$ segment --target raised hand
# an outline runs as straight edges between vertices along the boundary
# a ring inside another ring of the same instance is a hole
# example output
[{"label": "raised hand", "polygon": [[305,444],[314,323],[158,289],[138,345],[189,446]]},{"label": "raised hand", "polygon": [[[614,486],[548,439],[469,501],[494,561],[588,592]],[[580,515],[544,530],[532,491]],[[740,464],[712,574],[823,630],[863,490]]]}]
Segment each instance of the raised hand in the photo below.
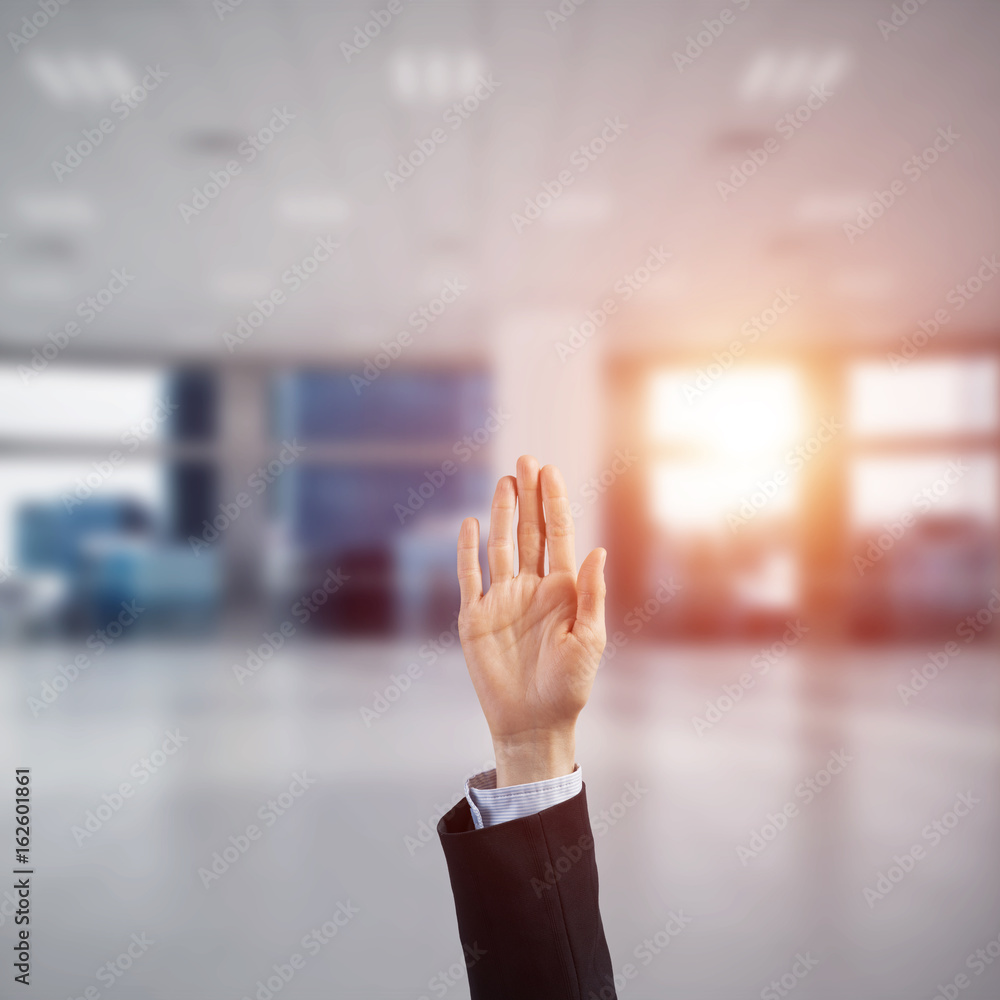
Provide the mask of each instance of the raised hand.
[{"label": "raised hand", "polygon": [[[606,550],[594,549],[576,574],[573,523],[564,481],[555,465],[540,469],[534,456],[522,456],[517,463],[517,475],[499,479],[492,504],[490,532],[487,547],[491,586],[484,596],[479,558],[479,523],[468,517],[461,526],[458,547],[458,574],[461,590],[459,633],[469,672],[491,732],[496,755],[498,788],[571,773],[575,765],[575,723],[589,696],[606,640],[604,617],[605,586],[603,576]],[[517,532],[518,572],[515,576],[514,535],[515,509],[518,514]],[[549,573],[544,570],[546,544],[549,557]]]}]

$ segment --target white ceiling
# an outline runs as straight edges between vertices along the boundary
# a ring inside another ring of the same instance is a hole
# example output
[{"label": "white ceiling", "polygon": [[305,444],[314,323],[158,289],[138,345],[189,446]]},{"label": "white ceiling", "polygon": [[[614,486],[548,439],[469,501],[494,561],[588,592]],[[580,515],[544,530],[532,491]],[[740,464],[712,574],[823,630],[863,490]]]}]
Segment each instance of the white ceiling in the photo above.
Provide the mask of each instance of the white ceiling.
[{"label": "white ceiling", "polygon": [[[559,24],[545,16],[558,2],[408,3],[349,63],[342,49],[380,0],[344,4],[244,0],[221,18],[209,1],[115,2],[69,3],[25,45],[0,57],[0,345],[31,349],[75,317],[77,305],[124,267],[135,279],[73,342],[73,353],[122,348],[156,357],[227,352],[221,337],[325,234],[341,246],[240,350],[333,357],[361,354],[394,335],[449,277],[467,281],[470,289],[442,315],[416,350],[449,354],[489,350],[509,316],[539,308],[582,317],[660,245],[671,259],[617,314],[616,343],[726,340],[786,286],[801,297],[774,335],[788,340],[892,338],[947,304],[948,292],[1000,248],[997,212],[1000,5],[990,0],[927,3],[885,39],[876,22],[893,10],[889,2],[750,2],[703,52],[680,72],[673,55],[723,4],[585,1]],[[998,327],[999,280],[956,309],[942,334],[990,335]],[[849,243],[842,222],[897,177],[907,190],[861,238]],[[383,173],[436,126],[449,136],[414,176],[390,192]],[[496,79],[497,89],[454,131],[442,117],[478,69]],[[741,189],[724,201],[716,184],[770,134],[780,147]],[[519,235],[510,216],[566,168],[574,184]],[[186,223],[178,207],[232,158],[242,168],[210,206]],[[71,174],[58,180],[51,166],[105,116],[115,128]],[[122,121],[109,108],[127,80],[140,81],[149,65],[170,74]],[[919,181],[907,180],[903,164],[949,127],[960,136]],[[774,127],[825,79],[833,95],[787,140]],[[250,164],[237,145],[267,122],[276,106],[295,117]],[[572,166],[573,149],[599,135],[608,116],[628,126],[582,173]],[[22,0],[4,6],[0,28],[14,32],[38,5]]]}]

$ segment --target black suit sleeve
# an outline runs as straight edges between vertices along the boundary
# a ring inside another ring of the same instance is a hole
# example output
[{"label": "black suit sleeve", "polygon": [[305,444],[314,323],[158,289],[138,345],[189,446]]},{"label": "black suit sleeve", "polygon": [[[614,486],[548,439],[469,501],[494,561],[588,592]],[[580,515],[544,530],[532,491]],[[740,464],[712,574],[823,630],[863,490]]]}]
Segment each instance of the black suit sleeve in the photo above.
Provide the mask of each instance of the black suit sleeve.
[{"label": "black suit sleeve", "polygon": [[464,798],[441,819],[437,828],[448,866],[473,1000],[615,1000],[612,966],[599,910],[597,867],[584,787],[576,796],[531,816],[478,830],[474,826],[468,802]]}]

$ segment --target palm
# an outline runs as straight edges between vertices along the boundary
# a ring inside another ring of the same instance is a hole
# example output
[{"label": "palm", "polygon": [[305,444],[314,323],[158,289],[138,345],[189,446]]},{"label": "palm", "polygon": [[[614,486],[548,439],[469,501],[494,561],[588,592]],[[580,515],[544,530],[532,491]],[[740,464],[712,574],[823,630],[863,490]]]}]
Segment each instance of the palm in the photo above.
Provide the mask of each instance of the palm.
[{"label": "palm", "polygon": [[[568,501],[559,473],[549,466],[539,474],[534,460],[521,459],[516,487],[512,476],[500,480],[494,501],[488,550],[492,585],[483,596],[478,559],[478,523],[470,518],[463,524],[459,550],[459,571],[463,592],[460,634],[473,683],[494,737],[505,737],[572,724],[587,701],[604,645],[602,551],[592,552],[577,579]],[[513,576],[513,524],[515,501],[519,505],[518,544],[521,572]],[[550,572],[544,575],[544,546],[548,541]]]}]

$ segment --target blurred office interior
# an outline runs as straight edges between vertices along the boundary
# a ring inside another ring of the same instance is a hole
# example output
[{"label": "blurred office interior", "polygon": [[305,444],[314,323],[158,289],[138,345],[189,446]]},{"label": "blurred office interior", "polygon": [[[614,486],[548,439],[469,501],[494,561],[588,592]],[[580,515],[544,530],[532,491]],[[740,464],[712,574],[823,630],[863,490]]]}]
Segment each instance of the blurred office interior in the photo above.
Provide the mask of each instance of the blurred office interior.
[{"label": "blurred office interior", "polygon": [[[462,960],[441,852],[421,837],[491,750],[455,639],[457,525],[471,514],[486,528],[494,483],[526,451],[562,467],[578,516],[578,558],[598,543],[609,549],[608,653],[578,739],[593,815],[638,780],[649,792],[598,840],[605,921],[616,969],[678,908],[693,921],[621,994],[634,997],[760,995],[810,948],[821,960],[795,990],[812,997],[932,998],[1000,931],[997,840],[1000,382],[996,109],[999,9],[994,3],[755,3],[633,2],[341,4],[252,0],[70,3],[24,27],[41,6],[19,1],[3,13],[4,30],[20,34],[0,64],[5,142],[0,161],[0,747],[36,772],[41,982],[49,995],[79,997],[136,932],[160,941],[125,979],[133,997],[247,997],[343,899],[361,912],[286,990],[291,997],[467,997]],[[318,782],[217,885],[197,874],[303,768]],[[876,907],[863,891],[970,788],[982,802]],[[190,741],[99,830],[73,833],[142,755],[175,729]],[[750,864],[737,849],[837,751],[853,762]],[[1000,984],[992,964],[969,980],[984,999]]]}]

